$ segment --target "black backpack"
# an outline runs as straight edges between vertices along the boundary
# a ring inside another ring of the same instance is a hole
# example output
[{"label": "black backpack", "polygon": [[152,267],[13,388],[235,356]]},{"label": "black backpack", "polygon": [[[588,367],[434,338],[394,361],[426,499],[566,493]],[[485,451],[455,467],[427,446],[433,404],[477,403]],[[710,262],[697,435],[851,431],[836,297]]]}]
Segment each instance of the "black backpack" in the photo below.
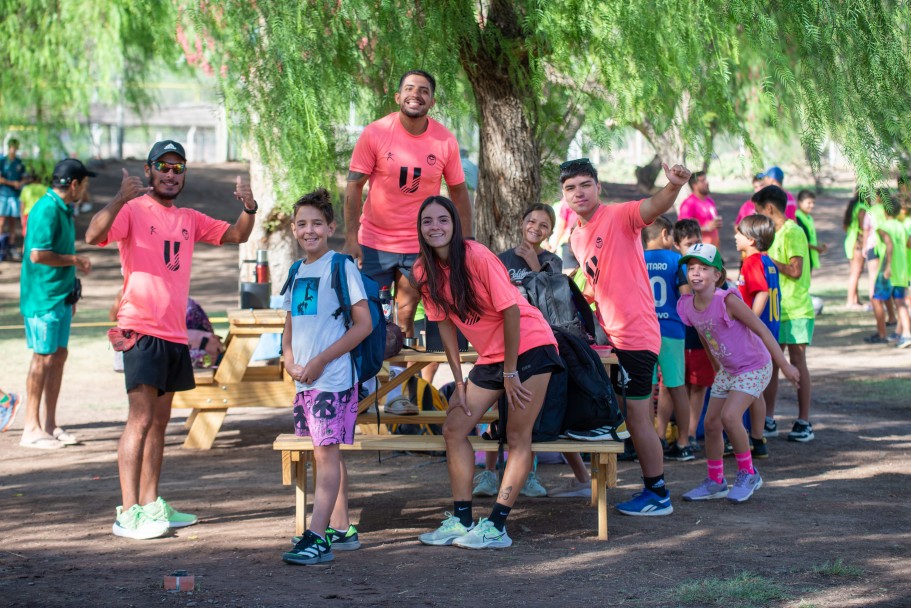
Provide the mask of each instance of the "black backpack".
[{"label": "black backpack", "polygon": [[569,332],[555,329],[554,333],[558,342],[560,355],[565,364],[567,372],[566,409],[561,430],[589,430],[603,426],[618,426],[624,420],[609,377],[600,359],[600,355],[584,341]]},{"label": "black backpack", "polygon": [[563,274],[543,272],[528,273],[523,279],[520,290],[530,303],[541,311],[545,319],[553,327],[574,334],[590,343],[594,342],[596,334],[596,325],[592,311],[580,290],[570,278]]}]

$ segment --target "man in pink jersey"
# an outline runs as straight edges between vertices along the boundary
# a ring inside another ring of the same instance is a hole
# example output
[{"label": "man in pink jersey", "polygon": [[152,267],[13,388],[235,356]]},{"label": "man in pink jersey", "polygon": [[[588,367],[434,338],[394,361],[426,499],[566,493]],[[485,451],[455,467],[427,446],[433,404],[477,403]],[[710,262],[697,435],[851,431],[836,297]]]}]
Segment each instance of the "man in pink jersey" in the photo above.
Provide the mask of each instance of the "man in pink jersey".
[{"label": "man in pink jersey", "polygon": [[188,346],[186,315],[193,251],[197,241],[216,245],[245,242],[249,238],[258,206],[248,185],[238,175],[235,196],[244,205],[235,224],[213,219],[195,210],[176,206],[176,201],[185,183],[187,164],[183,146],[176,141],[158,141],[151,149],[144,170],[150,186],[144,188],[139,178],[128,174],[124,168],[121,189],[112,202],[94,216],[86,233],[86,242],[103,246],[113,241],[119,245],[124,282],[123,294],[117,317],[118,329],[140,336],[132,347],[124,351],[124,371],[130,412],[117,450],[122,499],[113,528],[114,535],[136,539],[154,538],[166,534],[168,529],[196,524],[197,516],[176,511],[158,493],[166,426],[169,420],[174,392],[193,389],[195,385]]},{"label": "man in pink jersey", "polygon": [[[366,126],[354,148],[348,175],[344,213],[346,230],[345,251],[359,263],[362,271],[382,286],[395,286],[398,322],[407,337],[413,335],[413,318],[420,297],[408,281],[412,266],[419,252],[417,222],[419,207],[427,197],[440,194],[442,179],[446,180],[450,198],[458,210],[465,234],[472,234],[470,201],[456,138],[438,122],[426,115],[435,104],[435,80],[429,73],[414,69],[401,77],[395,97],[399,110]],[[370,181],[366,202],[362,202],[363,188]]]},{"label": "man in pink jersey", "polygon": [[718,214],[715,202],[709,195],[710,189],[706,174],[703,170],[692,174],[688,182],[692,192],[680,205],[678,219],[694,219],[699,223],[704,243],[716,245],[720,245],[720,238],[719,231],[722,225],[722,220]]},{"label": "man in pink jersey", "polygon": [[629,501],[615,506],[621,513],[639,516],[658,516],[672,513],[673,509],[664,478],[662,445],[653,425],[650,403],[653,374],[661,344],[660,328],[655,312],[654,298],[646,266],[641,237],[642,229],[671,208],[691,173],[683,165],[663,166],[669,183],[651,198],[618,204],[602,205],[599,198],[600,188],[596,171],[587,158],[562,163],[560,176],[564,199],[580,218],[570,240],[572,249],[586,277],[597,308],[600,323],[610,340],[619,361],[613,372],[613,382],[619,397],[625,397],[627,424],[640,462],[645,488]]}]

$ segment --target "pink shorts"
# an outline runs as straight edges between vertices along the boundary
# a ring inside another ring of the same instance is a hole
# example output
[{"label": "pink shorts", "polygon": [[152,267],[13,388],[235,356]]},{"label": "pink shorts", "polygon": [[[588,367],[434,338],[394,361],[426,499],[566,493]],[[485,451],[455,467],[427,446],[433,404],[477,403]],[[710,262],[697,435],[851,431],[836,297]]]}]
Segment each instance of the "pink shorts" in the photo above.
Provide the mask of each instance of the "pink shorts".
[{"label": "pink shorts", "polygon": [[732,375],[722,369],[716,375],[715,380],[711,388],[711,398],[725,398],[732,389],[756,397],[760,396],[771,380],[772,372],[772,365],[771,361],[762,368],[736,375]]},{"label": "pink shorts", "polygon": [[293,405],[294,427],[295,435],[303,437],[311,436],[314,446],[325,446],[339,444],[352,444],[358,409],[357,386],[342,392],[326,392],[313,389],[302,391],[296,394]]}]

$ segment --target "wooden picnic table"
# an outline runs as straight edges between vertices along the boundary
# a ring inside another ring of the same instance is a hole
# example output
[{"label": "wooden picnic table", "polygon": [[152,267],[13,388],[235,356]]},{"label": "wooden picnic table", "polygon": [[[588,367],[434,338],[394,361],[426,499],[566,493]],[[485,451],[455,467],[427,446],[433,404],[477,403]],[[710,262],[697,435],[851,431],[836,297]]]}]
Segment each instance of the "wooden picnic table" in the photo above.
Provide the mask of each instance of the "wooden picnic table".
[{"label": "wooden picnic table", "polygon": [[[283,332],[287,311],[272,309],[228,311],[229,329],[225,343],[226,349],[217,370],[198,370],[195,375],[197,386],[194,390],[176,393],[172,407],[193,409],[185,425],[190,429],[182,447],[192,449],[210,450],[229,409],[236,407],[265,407],[290,408],[296,392],[295,383],[285,371],[282,364],[251,365],[251,358],[263,334]],[[387,424],[441,424],[445,419],[445,412],[422,412],[418,415],[404,416],[385,414],[381,406],[378,426],[376,413],[367,410],[378,401],[382,403],[390,391],[403,385],[432,363],[447,363],[445,353],[430,353],[406,349],[385,361],[388,365],[404,367],[402,371],[390,379],[388,373],[378,375],[379,389],[359,401],[358,422],[361,431],[368,434],[383,433]],[[460,352],[461,363],[474,363],[479,356],[475,351]],[[606,367],[617,362],[614,354],[601,354],[601,360]],[[489,422],[496,419],[496,412],[489,412],[478,422]]]}]

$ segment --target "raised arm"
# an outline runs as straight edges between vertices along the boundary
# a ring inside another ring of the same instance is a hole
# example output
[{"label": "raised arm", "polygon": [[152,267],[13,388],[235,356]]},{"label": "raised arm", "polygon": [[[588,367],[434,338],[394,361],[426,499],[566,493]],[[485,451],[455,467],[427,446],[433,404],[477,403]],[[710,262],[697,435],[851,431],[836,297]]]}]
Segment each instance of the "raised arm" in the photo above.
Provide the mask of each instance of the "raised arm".
[{"label": "raised arm", "polygon": [[640,206],[640,214],[645,224],[650,224],[658,217],[672,208],[682,187],[689,179],[691,173],[684,165],[675,165],[669,168],[667,164],[662,164],[668,182],[663,189],[650,198],[644,200]]},{"label": "raised arm", "polygon": [[255,221],[255,215],[258,205],[254,199],[251,187],[248,183],[245,183],[242,177],[238,175],[236,179],[236,188],[234,194],[235,198],[242,202],[244,207],[235,223],[228,228],[222,236],[221,243],[243,243],[248,240],[253,229]]},{"label": "raised arm", "polygon": [[352,256],[359,267],[362,260],[362,252],[358,240],[358,234],[363,205],[363,189],[369,178],[367,174],[354,171],[349,171],[346,188],[344,210],[345,232],[345,241],[344,252]]},{"label": "raised arm", "polygon": [[92,219],[87,229],[85,239],[88,244],[97,245],[105,240],[118,214],[126,202],[150,192],[152,188],[143,186],[140,178],[136,176],[130,176],[127,170],[122,168],[122,182],[119,190],[112,201],[97,213]]}]

